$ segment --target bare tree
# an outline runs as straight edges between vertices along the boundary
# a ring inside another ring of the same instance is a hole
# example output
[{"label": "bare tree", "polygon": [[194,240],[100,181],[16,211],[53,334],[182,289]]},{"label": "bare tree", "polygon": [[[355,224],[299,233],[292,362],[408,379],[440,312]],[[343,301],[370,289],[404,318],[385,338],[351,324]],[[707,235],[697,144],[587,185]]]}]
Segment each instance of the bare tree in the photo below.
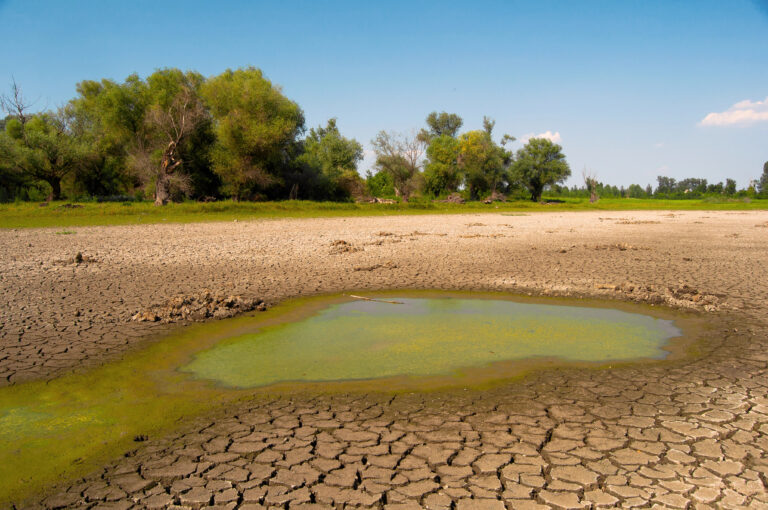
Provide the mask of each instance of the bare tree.
[{"label": "bare tree", "polygon": [[375,164],[376,168],[391,175],[396,196],[400,197],[406,202],[418,186],[418,179],[421,175],[419,171],[422,165],[425,148],[424,140],[414,134],[409,136],[392,132],[381,131],[372,142],[373,147],[377,157]]},{"label": "bare tree", "polygon": [[585,184],[587,190],[590,194],[590,203],[596,203],[599,199],[597,192],[597,188],[598,182],[595,174],[587,171],[586,166],[582,173]]},{"label": "bare tree", "polygon": [[14,79],[12,79],[11,91],[11,95],[3,94],[0,98],[0,107],[9,115],[17,118],[20,122],[23,128],[29,118],[27,112],[31,106],[31,105],[26,102],[20,89]]},{"label": "bare tree", "polygon": [[[187,176],[177,171],[183,163],[179,152],[183,142],[206,118],[207,113],[196,92],[184,84],[167,107],[155,104],[148,111],[145,121],[149,135],[148,140],[139,140],[132,155],[132,165],[146,177],[155,179],[155,205],[160,206],[168,203],[172,186],[182,190],[188,190],[190,186]],[[161,151],[159,164],[151,157],[157,150]]]}]

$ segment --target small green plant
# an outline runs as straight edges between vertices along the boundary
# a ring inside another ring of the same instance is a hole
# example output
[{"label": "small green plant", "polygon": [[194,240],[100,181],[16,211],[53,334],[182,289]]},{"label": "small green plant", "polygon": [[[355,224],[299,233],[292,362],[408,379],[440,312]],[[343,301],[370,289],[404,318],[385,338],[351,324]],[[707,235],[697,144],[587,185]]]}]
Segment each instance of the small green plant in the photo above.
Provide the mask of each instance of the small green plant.
[{"label": "small green plant", "polygon": [[54,233],[57,235],[69,235],[74,234],[77,232],[70,230],[62,230]]}]

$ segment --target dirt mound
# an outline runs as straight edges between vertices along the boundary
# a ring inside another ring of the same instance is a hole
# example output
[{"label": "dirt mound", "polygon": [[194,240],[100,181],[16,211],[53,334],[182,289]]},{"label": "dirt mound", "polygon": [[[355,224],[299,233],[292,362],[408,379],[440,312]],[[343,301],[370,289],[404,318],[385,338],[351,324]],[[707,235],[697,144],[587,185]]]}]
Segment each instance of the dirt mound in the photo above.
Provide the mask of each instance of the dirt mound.
[{"label": "dirt mound", "polygon": [[66,259],[55,260],[53,264],[62,265],[76,265],[97,263],[99,261],[97,259],[89,255],[85,255],[81,252],[77,252],[74,256]]},{"label": "dirt mound", "polygon": [[131,317],[131,321],[144,322],[163,322],[167,323],[181,321],[203,321],[210,318],[222,319],[232,317],[240,313],[255,310],[263,311],[267,309],[266,303],[260,299],[252,299],[235,296],[214,295],[209,289],[199,294],[190,296],[176,296],[164,304],[154,305],[146,310],[138,312]]},{"label": "dirt mound", "polygon": [[361,248],[354,246],[350,243],[344,240],[336,240],[331,243],[331,254],[353,253],[356,252],[361,251]]},{"label": "dirt mound", "polygon": [[721,300],[725,296],[702,292],[686,284],[675,286],[662,287],[654,285],[637,285],[626,282],[621,284],[611,284],[601,283],[595,284],[595,289],[603,291],[614,291],[634,301],[652,304],[664,304],[673,307],[704,310],[710,312],[718,310],[723,304]]}]

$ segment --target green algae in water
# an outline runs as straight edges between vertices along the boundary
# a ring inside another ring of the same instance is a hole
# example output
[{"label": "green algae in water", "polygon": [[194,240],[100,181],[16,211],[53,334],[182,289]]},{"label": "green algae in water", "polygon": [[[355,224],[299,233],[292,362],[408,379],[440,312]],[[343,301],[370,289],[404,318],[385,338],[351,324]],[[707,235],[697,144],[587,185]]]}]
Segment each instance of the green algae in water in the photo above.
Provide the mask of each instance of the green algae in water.
[{"label": "green algae in water", "polygon": [[[525,304],[505,300],[449,298],[440,293],[441,299],[402,299],[403,305],[361,301],[338,303],[339,297],[327,296],[281,303],[270,312],[183,328],[114,362],[49,381],[38,381],[0,388],[0,508],[23,507],[26,497],[38,498],[53,483],[76,479],[135,448],[134,436],[158,437],[186,424],[190,419],[242,398],[252,398],[263,390],[249,388],[281,381],[298,381],[277,391],[332,390],[332,384],[308,385],[300,381],[354,381],[337,386],[339,390],[394,391],[404,382],[399,378],[380,385],[381,376],[448,374],[448,378],[408,378],[404,386],[410,391],[505,379],[511,373],[504,364],[488,367],[490,362],[521,358],[535,360],[540,356],[570,360],[655,359],[666,358],[665,340],[680,334],[671,321],[602,308]],[[468,377],[456,370],[473,365],[480,374]],[[695,329],[693,322],[674,316],[676,321]],[[371,384],[354,379],[372,379]]]},{"label": "green algae in water", "polygon": [[390,377],[448,375],[460,369],[486,365],[493,362],[547,357],[569,361],[596,362],[645,358],[662,359],[669,353],[664,348],[668,340],[682,334],[672,321],[610,309],[521,303],[502,300],[468,299],[413,299],[397,299],[402,305],[375,301],[354,301],[330,306],[309,318],[260,333],[248,334],[198,354],[182,371],[232,387],[254,387],[289,381],[336,381]]}]

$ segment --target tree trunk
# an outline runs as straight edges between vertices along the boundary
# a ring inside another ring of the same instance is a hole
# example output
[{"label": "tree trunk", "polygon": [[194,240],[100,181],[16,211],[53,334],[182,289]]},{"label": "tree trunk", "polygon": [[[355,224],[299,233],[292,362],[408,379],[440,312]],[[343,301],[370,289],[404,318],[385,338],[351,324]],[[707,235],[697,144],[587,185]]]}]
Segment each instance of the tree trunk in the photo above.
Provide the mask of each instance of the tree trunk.
[{"label": "tree trunk", "polygon": [[51,178],[47,181],[52,189],[51,194],[48,196],[47,201],[58,200],[61,198],[61,178]]},{"label": "tree trunk", "polygon": [[168,203],[170,196],[170,182],[169,175],[180,163],[175,161],[174,155],[176,143],[172,141],[165,150],[162,156],[159,170],[156,181],[154,206],[163,206]]},{"label": "tree trunk", "polygon": [[164,173],[160,173],[157,178],[155,189],[155,197],[154,206],[163,206],[167,204],[169,200],[170,195],[169,191],[169,187],[168,176]]}]

